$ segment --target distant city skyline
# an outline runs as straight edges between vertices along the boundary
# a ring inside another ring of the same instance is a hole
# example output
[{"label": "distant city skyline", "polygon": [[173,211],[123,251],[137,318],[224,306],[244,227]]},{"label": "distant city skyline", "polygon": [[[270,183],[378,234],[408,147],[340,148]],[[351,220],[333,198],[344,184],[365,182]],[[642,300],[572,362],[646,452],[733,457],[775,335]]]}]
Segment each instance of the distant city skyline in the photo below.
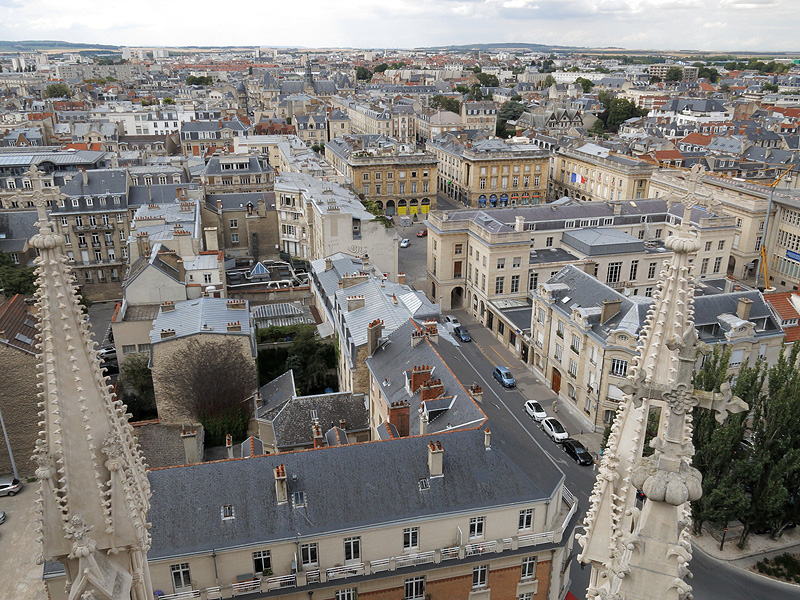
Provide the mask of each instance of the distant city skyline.
[{"label": "distant city skyline", "polygon": [[800,24],[800,14],[793,0],[438,0],[429,3],[421,0],[347,0],[337,3],[315,0],[281,3],[258,3],[248,0],[231,5],[207,0],[162,2],[142,0],[134,4],[102,3],[92,0],[0,0],[0,40],[61,40],[71,42],[139,46],[301,46],[306,47],[401,48],[486,43],[519,42],[582,47],[619,47],[630,50],[677,50],[771,52],[800,52],[800,38],[795,34]]}]

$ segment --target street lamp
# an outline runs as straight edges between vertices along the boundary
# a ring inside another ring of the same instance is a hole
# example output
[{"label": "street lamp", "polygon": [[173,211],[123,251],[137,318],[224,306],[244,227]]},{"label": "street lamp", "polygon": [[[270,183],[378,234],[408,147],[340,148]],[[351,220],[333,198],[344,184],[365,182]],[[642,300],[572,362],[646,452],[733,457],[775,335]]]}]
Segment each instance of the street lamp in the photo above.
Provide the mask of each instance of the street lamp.
[{"label": "street lamp", "polygon": [[8,451],[9,456],[12,467],[13,473],[14,478],[18,480],[19,476],[14,459],[9,439],[6,430],[4,422],[2,415],[2,411],[0,409],[0,427],[1,427]]}]

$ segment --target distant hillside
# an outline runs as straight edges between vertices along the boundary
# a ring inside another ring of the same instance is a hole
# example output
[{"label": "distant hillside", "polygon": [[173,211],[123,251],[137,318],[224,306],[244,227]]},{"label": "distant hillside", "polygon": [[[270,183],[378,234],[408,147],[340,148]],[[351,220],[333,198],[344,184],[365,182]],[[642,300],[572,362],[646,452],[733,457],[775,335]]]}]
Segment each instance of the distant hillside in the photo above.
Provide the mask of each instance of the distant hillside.
[{"label": "distant hillside", "polygon": [[76,52],[81,51],[93,50],[112,51],[119,51],[119,46],[96,44],[76,43],[54,40],[24,40],[22,41],[0,41],[0,52],[7,53],[44,51],[49,52],[60,50]]},{"label": "distant hillside", "polygon": [[515,50],[541,52],[562,51],[571,51],[584,50],[584,48],[567,46],[557,46],[517,42],[510,43],[490,43],[438,46],[419,48],[416,50],[441,50],[459,52],[477,51],[486,52],[505,50]]}]

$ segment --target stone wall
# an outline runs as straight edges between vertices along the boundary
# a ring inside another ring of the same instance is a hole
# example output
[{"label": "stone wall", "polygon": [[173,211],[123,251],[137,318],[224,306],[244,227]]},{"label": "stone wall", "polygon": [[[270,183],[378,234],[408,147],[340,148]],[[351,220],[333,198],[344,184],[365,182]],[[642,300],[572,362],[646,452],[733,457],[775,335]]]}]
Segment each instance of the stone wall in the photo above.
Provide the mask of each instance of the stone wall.
[{"label": "stone wall", "polygon": [[[36,369],[37,357],[0,343],[0,362],[3,366],[2,386],[0,384],[0,406],[17,468],[22,477],[30,475],[35,471],[35,464],[30,460],[38,433],[38,406]],[[12,469],[6,445],[0,432],[0,475],[11,475]]]}]

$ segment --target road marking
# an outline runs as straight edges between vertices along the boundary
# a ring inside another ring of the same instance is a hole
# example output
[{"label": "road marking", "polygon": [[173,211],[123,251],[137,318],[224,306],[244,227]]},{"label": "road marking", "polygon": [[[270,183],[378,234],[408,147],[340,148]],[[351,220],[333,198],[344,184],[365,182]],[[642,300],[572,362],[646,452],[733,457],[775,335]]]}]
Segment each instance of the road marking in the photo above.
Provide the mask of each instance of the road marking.
[{"label": "road marking", "polygon": [[[478,368],[471,362],[467,356],[463,354],[463,352],[459,347],[459,351],[466,362],[471,365],[479,378],[483,381],[486,386],[485,389],[494,394],[497,399],[509,413],[511,417],[515,420],[530,438],[540,449],[559,471],[566,477],[566,475],[557,465],[555,457],[550,454],[536,439],[532,434],[523,424],[513,411],[507,406],[483,376]],[[496,404],[492,403],[493,405],[499,409]]]},{"label": "road marking", "polygon": [[493,347],[495,346],[490,346],[490,347],[506,365],[510,368],[514,368],[509,362],[505,360],[501,354]]},{"label": "road marking", "polygon": [[479,343],[475,342],[474,342],[476,347],[478,347],[480,351],[485,357],[492,365],[493,366],[497,366],[493,359],[487,355],[487,354]]}]

